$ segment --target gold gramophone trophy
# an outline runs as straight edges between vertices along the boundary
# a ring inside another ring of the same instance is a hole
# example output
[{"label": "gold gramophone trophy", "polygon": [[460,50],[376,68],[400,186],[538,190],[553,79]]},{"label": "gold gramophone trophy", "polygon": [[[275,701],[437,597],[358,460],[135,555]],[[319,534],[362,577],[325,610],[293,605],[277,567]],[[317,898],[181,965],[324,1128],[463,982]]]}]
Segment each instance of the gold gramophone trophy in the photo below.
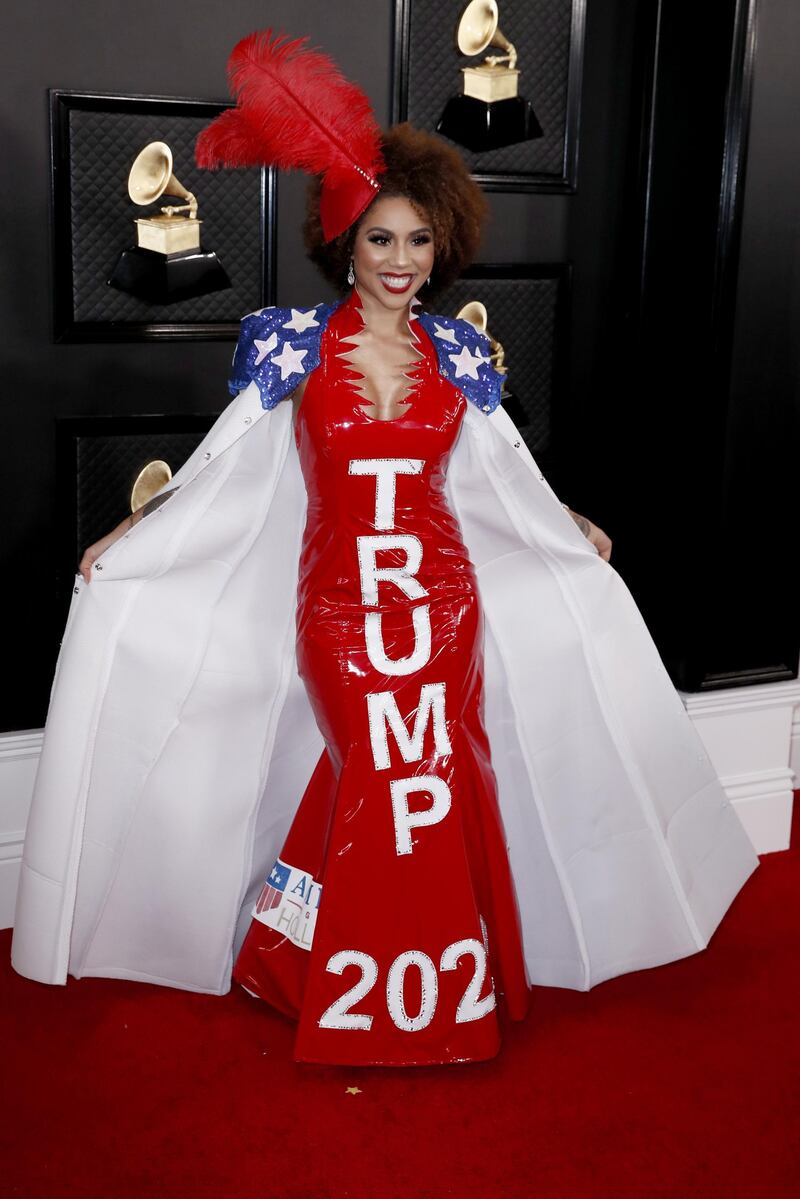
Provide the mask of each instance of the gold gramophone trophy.
[{"label": "gold gramophone trophy", "polygon": [[438,132],[473,151],[485,151],[544,136],[543,132],[529,102],[518,94],[517,50],[498,28],[499,15],[496,0],[471,0],[461,17],[456,32],[456,42],[461,54],[475,56],[491,46],[503,50],[503,55],[488,55],[480,65],[462,68],[463,80],[463,93],[449,98],[437,127]]},{"label": "gold gramophone trophy", "polygon": [[155,459],[148,462],[138,473],[133,485],[130,498],[130,509],[133,514],[146,503],[168,482],[172,479],[172,469],[166,461],[159,459]]},{"label": "gold gramophone trophy", "polygon": [[166,205],[156,214],[135,219],[137,245],[121,252],[108,284],[152,303],[169,303],[229,288],[231,282],[215,253],[201,250],[200,229],[202,221],[197,218],[198,204],[196,198],[174,175],[172,153],[167,143],[156,141],[145,146],[134,161],[128,176],[128,194],[135,203],[142,206],[152,204],[165,194],[188,201],[182,205]]},{"label": "gold gramophone trophy", "polygon": [[506,380],[507,368],[505,364],[505,354],[502,344],[492,337],[487,328],[488,320],[488,315],[486,307],[481,301],[473,300],[463,306],[456,315],[456,319],[463,319],[467,321],[480,332],[485,334],[490,342],[491,350],[490,356],[493,366],[503,377],[501,395],[506,395]]},{"label": "gold gramophone trophy", "polygon": [[488,316],[486,307],[481,301],[473,300],[464,305],[456,315],[457,319],[466,320],[487,336],[491,347],[490,356],[493,366],[503,376],[501,386],[501,401],[504,408],[519,429],[530,423],[530,418],[526,413],[518,396],[508,388],[506,375],[509,368],[505,365],[505,352],[502,344],[493,337],[488,329]]}]

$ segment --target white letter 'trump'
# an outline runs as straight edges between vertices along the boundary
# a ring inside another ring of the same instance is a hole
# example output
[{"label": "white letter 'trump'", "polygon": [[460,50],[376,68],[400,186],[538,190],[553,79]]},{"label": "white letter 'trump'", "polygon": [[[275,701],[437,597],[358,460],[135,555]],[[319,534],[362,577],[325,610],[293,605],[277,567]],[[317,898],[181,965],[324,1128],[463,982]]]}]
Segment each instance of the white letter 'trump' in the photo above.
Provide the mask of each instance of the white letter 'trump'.
[{"label": "white letter 'trump'", "polygon": [[387,676],[404,676],[412,674],[421,669],[428,663],[431,653],[431,627],[429,606],[425,605],[413,609],[411,613],[414,637],[414,648],[408,656],[393,660],[388,657],[385,650],[382,629],[383,613],[378,611],[365,613],[365,635],[368,658],[374,669]]},{"label": "white letter 'trump'", "polygon": [[[428,594],[426,590],[415,577],[422,560],[422,543],[413,535],[391,534],[361,536],[357,537],[357,547],[362,597],[362,604],[375,607],[378,603],[378,581],[392,582],[410,599],[422,598]],[[401,550],[406,556],[405,564],[400,567],[376,567],[376,554],[384,550]]]},{"label": "white letter 'trump'", "polygon": [[425,460],[413,459],[354,459],[349,462],[349,474],[361,476],[374,475],[376,479],[376,502],[374,527],[378,530],[388,530],[395,527],[396,475],[413,475],[421,473]]},{"label": "white letter 'trump'", "polygon": [[[451,804],[451,795],[449,787],[445,781],[432,775],[426,775],[403,779],[393,780],[390,784],[395,829],[396,851],[398,855],[410,854],[413,850],[411,835],[411,828],[428,826],[441,822],[450,810]],[[416,792],[429,792],[433,801],[430,808],[419,811],[410,812],[408,808],[408,795]]]},{"label": "white letter 'trump'", "polygon": [[420,761],[423,755],[424,733],[432,717],[435,750],[441,757],[453,752],[446,727],[445,706],[445,683],[434,683],[421,685],[413,732],[410,736],[398,708],[394,693],[387,691],[367,695],[368,715],[373,759],[376,770],[389,769],[390,763],[387,723],[391,730],[405,764]]}]

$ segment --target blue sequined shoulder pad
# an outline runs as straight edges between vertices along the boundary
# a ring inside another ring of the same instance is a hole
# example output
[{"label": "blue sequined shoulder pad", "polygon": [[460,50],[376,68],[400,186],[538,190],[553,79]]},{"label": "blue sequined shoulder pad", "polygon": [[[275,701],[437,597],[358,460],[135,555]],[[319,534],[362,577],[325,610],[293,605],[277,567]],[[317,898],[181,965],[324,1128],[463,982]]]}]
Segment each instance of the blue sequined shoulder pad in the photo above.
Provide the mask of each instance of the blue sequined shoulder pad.
[{"label": "blue sequined shoulder pad", "polygon": [[234,396],[255,380],[265,409],[272,409],[294,390],[301,378],[319,365],[321,337],[331,313],[337,305],[320,304],[308,309],[268,307],[247,315],[241,321],[240,333],[233,358],[229,389]]},{"label": "blue sequined shoulder pad", "polygon": [[490,359],[491,349],[489,339],[466,320],[451,317],[437,316],[422,312],[417,319],[430,337],[437,351],[440,372],[462,391],[468,400],[488,415],[500,405],[502,376],[494,367]]}]

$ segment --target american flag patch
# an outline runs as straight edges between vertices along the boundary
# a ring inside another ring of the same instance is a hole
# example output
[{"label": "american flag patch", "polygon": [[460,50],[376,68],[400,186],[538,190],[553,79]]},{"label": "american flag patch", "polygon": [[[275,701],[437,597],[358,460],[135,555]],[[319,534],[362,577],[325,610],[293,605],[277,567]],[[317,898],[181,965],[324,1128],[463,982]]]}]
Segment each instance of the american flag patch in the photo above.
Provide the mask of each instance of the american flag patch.
[{"label": "american flag patch", "polygon": [[278,859],[271,870],[251,912],[254,919],[282,934],[300,948],[310,950],[323,888],[310,873],[288,864]]},{"label": "american flag patch", "polygon": [[263,912],[279,906],[282,900],[285,887],[292,869],[277,859],[258,897],[253,914],[258,915]]}]

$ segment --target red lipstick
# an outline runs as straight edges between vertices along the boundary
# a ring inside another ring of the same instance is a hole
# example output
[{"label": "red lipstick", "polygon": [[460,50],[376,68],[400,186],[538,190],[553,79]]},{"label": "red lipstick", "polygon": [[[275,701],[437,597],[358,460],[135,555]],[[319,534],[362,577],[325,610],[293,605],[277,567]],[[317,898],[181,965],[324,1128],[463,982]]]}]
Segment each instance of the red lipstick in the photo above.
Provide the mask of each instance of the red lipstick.
[{"label": "red lipstick", "polygon": [[[402,294],[408,290],[413,282],[413,273],[406,273],[402,274],[386,272],[382,272],[378,275],[385,289],[392,294]],[[399,280],[404,278],[409,280],[404,286],[391,285],[387,280]]]}]

